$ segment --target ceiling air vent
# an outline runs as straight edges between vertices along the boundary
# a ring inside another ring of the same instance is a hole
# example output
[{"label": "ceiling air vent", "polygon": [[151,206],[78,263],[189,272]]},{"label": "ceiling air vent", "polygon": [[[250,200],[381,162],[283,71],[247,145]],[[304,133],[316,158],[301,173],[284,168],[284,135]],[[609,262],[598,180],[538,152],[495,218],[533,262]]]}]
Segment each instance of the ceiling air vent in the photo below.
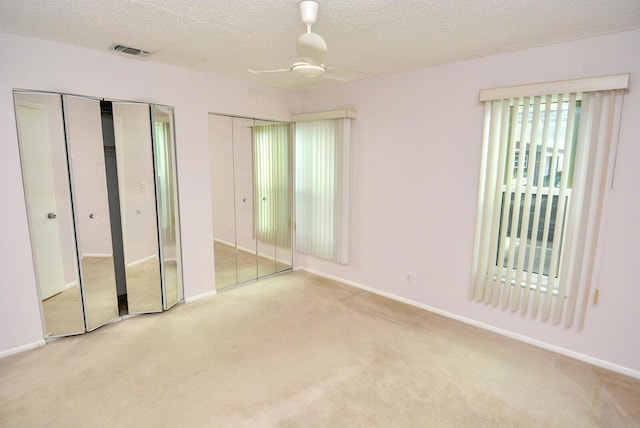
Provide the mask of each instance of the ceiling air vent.
[{"label": "ceiling air vent", "polygon": [[114,44],[111,49],[120,52],[136,56],[146,56],[150,55],[150,52],[146,51],[136,48],[126,46],[117,44]]}]

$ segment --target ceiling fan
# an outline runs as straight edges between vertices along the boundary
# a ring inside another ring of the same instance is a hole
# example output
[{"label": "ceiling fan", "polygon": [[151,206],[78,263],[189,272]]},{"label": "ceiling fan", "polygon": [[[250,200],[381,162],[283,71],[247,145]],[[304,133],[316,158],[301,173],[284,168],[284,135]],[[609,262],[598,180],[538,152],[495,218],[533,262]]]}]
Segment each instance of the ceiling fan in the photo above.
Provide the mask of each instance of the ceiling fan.
[{"label": "ceiling fan", "polygon": [[269,70],[257,70],[247,69],[247,71],[254,74],[271,73],[287,73],[292,72],[298,75],[308,78],[322,77],[344,81],[351,80],[364,73],[344,69],[325,67],[324,62],[327,51],[327,44],[321,36],[311,31],[312,25],[316,23],[319,9],[319,3],[314,0],[303,0],[298,3],[300,14],[303,22],[308,30],[298,38],[296,45],[297,55],[298,59],[293,64],[290,68]]}]

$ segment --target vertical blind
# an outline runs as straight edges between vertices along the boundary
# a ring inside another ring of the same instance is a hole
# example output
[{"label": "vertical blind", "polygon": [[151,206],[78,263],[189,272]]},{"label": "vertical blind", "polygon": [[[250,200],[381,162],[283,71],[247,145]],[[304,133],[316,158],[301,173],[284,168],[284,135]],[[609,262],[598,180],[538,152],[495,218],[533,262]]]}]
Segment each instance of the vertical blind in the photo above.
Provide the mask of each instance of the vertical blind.
[{"label": "vertical blind", "polygon": [[344,264],[348,263],[348,236],[350,119],[332,119],[296,123],[295,137],[296,141],[296,249],[303,253]]},{"label": "vertical blind", "polygon": [[480,93],[485,106],[482,160],[470,298],[558,323],[563,319],[566,326],[572,326],[580,295],[582,299],[581,327],[588,301],[597,247],[598,229],[612,143],[616,142],[621,110],[623,89],[628,86],[628,75],[605,78],[498,89]]},{"label": "vertical blind", "polygon": [[170,124],[166,122],[155,122],[154,127],[154,132],[156,144],[155,146],[157,162],[157,166],[158,186],[159,190],[158,197],[158,203],[160,207],[160,230],[162,242],[166,244],[175,244],[176,240],[173,213],[175,212],[174,201],[172,197],[174,193],[173,184],[173,180],[170,179],[173,175],[171,160],[172,158],[171,154],[170,133],[171,131]]},{"label": "vertical blind", "polygon": [[253,143],[254,181],[257,213],[256,228],[257,239],[265,243],[285,248],[291,248],[291,235],[290,200],[289,154],[290,140],[290,125],[283,123],[270,123],[268,124],[256,124],[253,129]]}]

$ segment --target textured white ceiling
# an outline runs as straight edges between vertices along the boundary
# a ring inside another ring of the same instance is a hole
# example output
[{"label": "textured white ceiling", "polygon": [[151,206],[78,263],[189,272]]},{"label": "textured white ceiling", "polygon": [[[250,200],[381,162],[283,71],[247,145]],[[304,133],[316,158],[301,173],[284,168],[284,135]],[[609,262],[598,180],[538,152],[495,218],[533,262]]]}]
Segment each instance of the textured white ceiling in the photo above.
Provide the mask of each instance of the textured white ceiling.
[{"label": "textured white ceiling", "polygon": [[[327,66],[362,71],[365,77],[396,73],[503,52],[640,28],[640,0],[320,0],[319,22],[312,28],[328,43]],[[141,60],[163,62],[234,78],[287,88],[300,88],[339,83],[328,79],[306,79],[290,73],[282,75],[251,75],[246,69],[289,68],[295,59],[295,40],[306,30],[300,19],[296,0],[0,0],[0,31],[35,37],[107,51],[115,42],[149,51],[153,54]]]}]

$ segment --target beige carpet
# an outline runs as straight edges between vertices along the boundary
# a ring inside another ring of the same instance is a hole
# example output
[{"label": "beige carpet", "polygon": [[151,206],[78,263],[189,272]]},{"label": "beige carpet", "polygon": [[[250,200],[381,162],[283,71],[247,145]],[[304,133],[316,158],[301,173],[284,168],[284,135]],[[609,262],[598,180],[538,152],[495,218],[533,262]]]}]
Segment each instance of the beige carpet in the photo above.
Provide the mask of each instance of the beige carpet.
[{"label": "beige carpet", "polygon": [[640,381],[610,372],[331,281],[297,271],[259,281],[201,301],[179,305],[169,312],[135,317],[105,326],[90,334],[58,340],[40,349],[0,359],[0,426],[21,427],[359,427],[631,427],[640,425]]}]

